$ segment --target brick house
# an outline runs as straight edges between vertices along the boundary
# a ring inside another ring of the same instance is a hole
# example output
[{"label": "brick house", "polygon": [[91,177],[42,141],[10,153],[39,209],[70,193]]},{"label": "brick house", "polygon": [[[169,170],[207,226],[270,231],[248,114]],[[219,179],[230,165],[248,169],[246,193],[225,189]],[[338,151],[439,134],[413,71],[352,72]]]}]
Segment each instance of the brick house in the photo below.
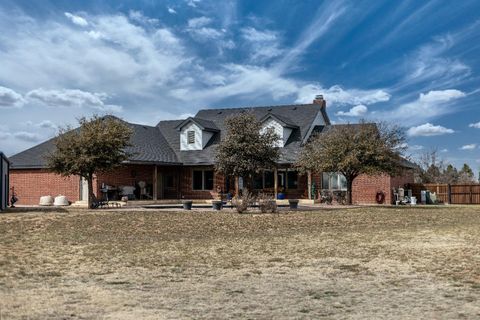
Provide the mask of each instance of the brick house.
[{"label": "brick house", "polygon": [[[111,197],[116,197],[115,190],[131,187],[136,199],[164,200],[169,199],[211,199],[216,191],[233,192],[233,180],[213,171],[215,150],[225,129],[224,123],[226,118],[239,112],[250,111],[263,123],[264,127],[272,127],[280,137],[278,144],[281,150],[281,156],[276,169],[271,171],[264,171],[254,180],[254,189],[276,193],[283,192],[286,198],[312,199],[312,189],[346,190],[344,177],[334,173],[312,174],[301,175],[292,166],[302,146],[312,134],[332,125],[326,112],[326,103],[322,96],[318,96],[311,104],[201,110],[193,117],[181,120],[161,121],[155,126],[126,123],[133,129],[131,152],[135,155],[121,167],[107,174],[98,174],[94,182],[94,191],[97,196],[101,196],[102,187],[109,186],[112,192]],[[10,184],[14,187],[19,199],[18,204],[29,205],[37,204],[41,195],[65,195],[71,201],[85,200],[87,195],[85,182],[79,177],[74,176],[66,178],[46,171],[44,155],[54,149],[53,138],[11,157]],[[391,177],[386,175],[357,177],[353,185],[353,202],[365,204],[374,203],[377,191],[385,192],[385,203],[392,203],[392,188],[413,182],[413,170],[406,164],[403,176]]]}]

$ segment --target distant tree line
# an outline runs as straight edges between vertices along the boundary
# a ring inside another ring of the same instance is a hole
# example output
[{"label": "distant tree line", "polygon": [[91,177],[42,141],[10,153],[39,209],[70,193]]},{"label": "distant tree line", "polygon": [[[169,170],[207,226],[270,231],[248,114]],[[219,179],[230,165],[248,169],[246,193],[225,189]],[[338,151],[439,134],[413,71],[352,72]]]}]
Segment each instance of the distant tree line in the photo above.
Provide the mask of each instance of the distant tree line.
[{"label": "distant tree line", "polygon": [[461,184],[474,183],[478,182],[473,171],[469,165],[465,163],[460,170],[455,167],[451,164],[447,164],[444,160],[440,159],[436,150],[432,150],[425,153],[421,156],[418,162],[417,175],[417,182],[424,183],[454,184]]}]

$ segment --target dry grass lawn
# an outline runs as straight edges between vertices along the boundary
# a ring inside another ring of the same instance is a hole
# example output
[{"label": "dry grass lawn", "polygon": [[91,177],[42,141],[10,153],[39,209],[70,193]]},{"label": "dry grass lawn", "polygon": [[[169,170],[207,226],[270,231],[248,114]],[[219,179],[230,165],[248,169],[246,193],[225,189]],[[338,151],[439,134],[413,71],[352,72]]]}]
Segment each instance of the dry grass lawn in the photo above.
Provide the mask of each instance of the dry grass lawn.
[{"label": "dry grass lawn", "polygon": [[227,318],[248,319],[316,319],[320,318],[337,319],[480,319],[480,207],[446,207],[422,208],[360,208],[288,213],[277,215],[246,214],[240,215],[227,210],[220,212],[111,211],[15,212],[0,215],[0,319],[223,319]]}]

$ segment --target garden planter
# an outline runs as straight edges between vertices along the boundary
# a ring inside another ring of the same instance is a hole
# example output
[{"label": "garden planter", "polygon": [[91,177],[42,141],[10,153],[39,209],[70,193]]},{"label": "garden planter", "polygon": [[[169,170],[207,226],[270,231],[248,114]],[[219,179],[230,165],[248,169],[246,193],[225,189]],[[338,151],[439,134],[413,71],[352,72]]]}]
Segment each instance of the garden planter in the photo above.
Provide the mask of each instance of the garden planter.
[{"label": "garden planter", "polygon": [[193,201],[191,200],[184,200],[182,201],[183,209],[187,210],[191,210],[192,209],[192,205]]},{"label": "garden planter", "polygon": [[289,205],[290,209],[297,209],[298,207],[299,200],[297,199],[289,199],[288,202],[289,200]]},{"label": "garden planter", "polygon": [[281,200],[285,199],[285,194],[283,193],[278,193],[277,195],[277,199]]},{"label": "garden planter", "polygon": [[212,201],[212,206],[213,210],[221,210],[222,208],[222,201],[220,200],[216,200]]}]

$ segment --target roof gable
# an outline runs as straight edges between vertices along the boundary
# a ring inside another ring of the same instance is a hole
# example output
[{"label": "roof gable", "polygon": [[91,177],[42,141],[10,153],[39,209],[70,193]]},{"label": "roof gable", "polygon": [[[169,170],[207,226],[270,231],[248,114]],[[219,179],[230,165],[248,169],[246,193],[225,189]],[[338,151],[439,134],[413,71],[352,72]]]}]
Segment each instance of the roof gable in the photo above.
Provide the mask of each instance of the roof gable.
[{"label": "roof gable", "polygon": [[176,129],[179,131],[188,124],[191,123],[195,123],[202,130],[210,131],[214,132],[218,132],[220,130],[216,127],[215,123],[209,120],[193,117],[189,117],[181,122],[181,123],[177,125]]}]

